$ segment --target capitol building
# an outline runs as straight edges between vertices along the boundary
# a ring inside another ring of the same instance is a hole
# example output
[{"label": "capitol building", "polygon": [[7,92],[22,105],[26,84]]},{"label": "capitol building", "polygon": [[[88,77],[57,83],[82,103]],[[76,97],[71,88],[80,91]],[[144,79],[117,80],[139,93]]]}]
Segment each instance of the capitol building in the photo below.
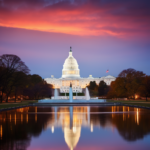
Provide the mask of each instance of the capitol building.
[{"label": "capitol building", "polygon": [[52,85],[55,89],[59,89],[60,91],[60,93],[69,93],[70,82],[72,85],[72,89],[73,93],[82,93],[82,89],[86,88],[87,84],[88,86],[91,81],[95,81],[97,85],[98,83],[99,85],[100,81],[104,81],[107,85],[110,85],[113,80],[114,82],[116,78],[110,75],[103,77],[99,78],[95,78],[91,76],[93,75],[89,75],[89,77],[85,78],[80,77],[80,71],[79,66],[76,59],[74,58],[72,54],[72,50],[70,46],[69,57],[65,60],[62,71],[62,77],[60,78],[56,78],[52,75],[51,74],[51,78],[45,78],[44,80],[48,83]]}]

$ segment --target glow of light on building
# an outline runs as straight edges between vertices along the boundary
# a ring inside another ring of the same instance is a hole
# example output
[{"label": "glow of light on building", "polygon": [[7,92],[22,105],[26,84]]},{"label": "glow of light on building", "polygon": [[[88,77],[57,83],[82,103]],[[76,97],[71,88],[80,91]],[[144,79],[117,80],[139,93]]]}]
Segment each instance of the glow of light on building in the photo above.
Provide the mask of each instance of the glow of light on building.
[{"label": "glow of light on building", "polygon": [[1,140],[2,138],[3,131],[2,128],[2,124],[0,130]]},{"label": "glow of light on building", "polygon": [[54,133],[54,126],[51,127],[51,132]]},{"label": "glow of light on building", "polygon": [[67,74],[75,74],[75,71],[68,71]]},{"label": "glow of light on building", "polygon": [[91,132],[93,132],[93,123],[91,123]]},{"label": "glow of light on building", "polygon": [[139,112],[137,107],[137,125],[139,125]]}]

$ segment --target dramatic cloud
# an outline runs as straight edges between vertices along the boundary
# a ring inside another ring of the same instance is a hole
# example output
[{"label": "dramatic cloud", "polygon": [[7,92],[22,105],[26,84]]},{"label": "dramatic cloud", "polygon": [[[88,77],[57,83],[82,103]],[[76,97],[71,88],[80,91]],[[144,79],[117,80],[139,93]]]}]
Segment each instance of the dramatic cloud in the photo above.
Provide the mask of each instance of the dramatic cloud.
[{"label": "dramatic cloud", "polygon": [[122,37],[140,36],[144,37],[148,37],[150,34],[150,0],[126,0],[124,1],[116,0],[58,0],[2,0],[0,2],[0,26],[7,27],[12,27],[43,31],[51,32],[64,33],[76,35],[110,35]]}]

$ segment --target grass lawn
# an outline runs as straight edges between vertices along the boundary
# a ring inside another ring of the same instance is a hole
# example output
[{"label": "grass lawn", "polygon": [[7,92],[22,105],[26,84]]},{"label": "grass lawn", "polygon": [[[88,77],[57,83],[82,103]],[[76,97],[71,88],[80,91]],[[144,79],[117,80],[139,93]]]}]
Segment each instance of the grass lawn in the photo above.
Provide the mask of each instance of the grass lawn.
[{"label": "grass lawn", "polygon": [[12,102],[8,103],[0,103],[0,109],[8,108],[15,107],[23,106],[28,105],[32,103],[36,103],[39,101],[37,100],[25,100],[21,102],[15,102],[17,103]]}]

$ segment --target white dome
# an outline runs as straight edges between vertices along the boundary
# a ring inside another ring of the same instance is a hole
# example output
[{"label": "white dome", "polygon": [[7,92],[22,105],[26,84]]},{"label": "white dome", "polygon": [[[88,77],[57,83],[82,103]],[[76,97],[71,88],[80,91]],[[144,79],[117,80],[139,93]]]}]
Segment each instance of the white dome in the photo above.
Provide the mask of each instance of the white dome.
[{"label": "white dome", "polygon": [[62,74],[62,78],[75,78],[73,77],[77,78],[75,77],[80,77],[80,71],[78,67],[78,64],[76,60],[72,55],[72,53],[71,48],[69,54],[69,55],[67,59],[65,61],[63,67]]}]

